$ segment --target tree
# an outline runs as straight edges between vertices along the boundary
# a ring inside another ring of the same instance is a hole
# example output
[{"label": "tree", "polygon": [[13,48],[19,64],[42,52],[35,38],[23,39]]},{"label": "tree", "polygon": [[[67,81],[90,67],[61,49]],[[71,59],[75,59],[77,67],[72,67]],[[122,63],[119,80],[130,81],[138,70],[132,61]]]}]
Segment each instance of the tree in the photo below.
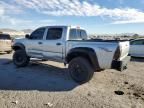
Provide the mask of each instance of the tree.
[{"label": "tree", "polygon": [[0,35],[1,34],[4,32],[0,31]]}]

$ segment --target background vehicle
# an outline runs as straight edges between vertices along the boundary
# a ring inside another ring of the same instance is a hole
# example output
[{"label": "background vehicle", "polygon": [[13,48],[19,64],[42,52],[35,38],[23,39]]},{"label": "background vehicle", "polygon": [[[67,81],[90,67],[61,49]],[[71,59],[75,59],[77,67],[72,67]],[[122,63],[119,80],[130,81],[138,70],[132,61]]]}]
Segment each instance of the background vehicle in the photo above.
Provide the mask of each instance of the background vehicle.
[{"label": "background vehicle", "polygon": [[7,52],[8,54],[12,52],[12,46],[11,48],[12,42],[10,35],[6,34],[0,34],[0,52]]},{"label": "background vehicle", "polygon": [[13,50],[14,48],[15,52],[13,56],[13,61],[15,65],[19,67],[26,66],[31,58],[37,58],[51,60],[55,61],[62,62],[65,64],[69,64],[68,68],[71,76],[76,82],[80,83],[84,83],[88,81],[92,78],[94,71],[98,71],[104,69],[111,69],[109,68],[120,70],[120,71],[124,70],[127,66],[127,62],[129,61],[129,57],[127,56],[129,51],[129,41],[125,41],[105,40],[97,40],[87,39],[87,34],[85,30],[81,28],[77,27],[67,26],[49,26],[45,27],[42,27],[35,30],[30,36],[26,34],[26,39],[18,39],[14,41]]},{"label": "background vehicle", "polygon": [[130,43],[130,55],[134,57],[144,57],[144,39],[135,39],[137,40],[132,40]]}]

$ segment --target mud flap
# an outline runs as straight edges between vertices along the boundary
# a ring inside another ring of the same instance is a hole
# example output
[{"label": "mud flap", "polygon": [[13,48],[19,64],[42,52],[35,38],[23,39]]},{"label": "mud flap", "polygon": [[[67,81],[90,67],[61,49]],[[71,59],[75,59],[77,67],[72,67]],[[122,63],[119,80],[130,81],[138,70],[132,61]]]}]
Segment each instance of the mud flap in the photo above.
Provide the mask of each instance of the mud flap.
[{"label": "mud flap", "polygon": [[127,65],[130,60],[130,58],[132,57],[128,56],[126,58],[121,61],[116,61],[115,59],[112,63],[112,67],[111,65],[112,69],[115,69],[122,72],[123,70],[127,69]]}]

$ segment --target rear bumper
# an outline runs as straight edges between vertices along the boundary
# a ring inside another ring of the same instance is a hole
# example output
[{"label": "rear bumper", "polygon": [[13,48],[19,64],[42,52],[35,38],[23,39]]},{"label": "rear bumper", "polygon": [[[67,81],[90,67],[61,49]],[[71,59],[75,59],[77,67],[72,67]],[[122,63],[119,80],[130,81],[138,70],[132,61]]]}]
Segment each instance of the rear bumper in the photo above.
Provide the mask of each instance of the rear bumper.
[{"label": "rear bumper", "polygon": [[130,60],[130,58],[132,57],[128,56],[121,61],[114,60],[113,59],[111,68],[114,69],[119,70],[117,71],[122,71],[126,69],[127,69],[127,65]]}]

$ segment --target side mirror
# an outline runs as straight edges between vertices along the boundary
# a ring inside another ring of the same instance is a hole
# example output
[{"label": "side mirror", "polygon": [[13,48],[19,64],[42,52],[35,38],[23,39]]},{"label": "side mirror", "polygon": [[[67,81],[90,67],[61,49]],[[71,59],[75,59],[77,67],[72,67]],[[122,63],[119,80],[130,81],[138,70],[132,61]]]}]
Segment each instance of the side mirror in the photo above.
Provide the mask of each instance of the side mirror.
[{"label": "side mirror", "polygon": [[25,36],[26,39],[29,39],[30,37],[29,33],[28,35],[27,33]]}]

